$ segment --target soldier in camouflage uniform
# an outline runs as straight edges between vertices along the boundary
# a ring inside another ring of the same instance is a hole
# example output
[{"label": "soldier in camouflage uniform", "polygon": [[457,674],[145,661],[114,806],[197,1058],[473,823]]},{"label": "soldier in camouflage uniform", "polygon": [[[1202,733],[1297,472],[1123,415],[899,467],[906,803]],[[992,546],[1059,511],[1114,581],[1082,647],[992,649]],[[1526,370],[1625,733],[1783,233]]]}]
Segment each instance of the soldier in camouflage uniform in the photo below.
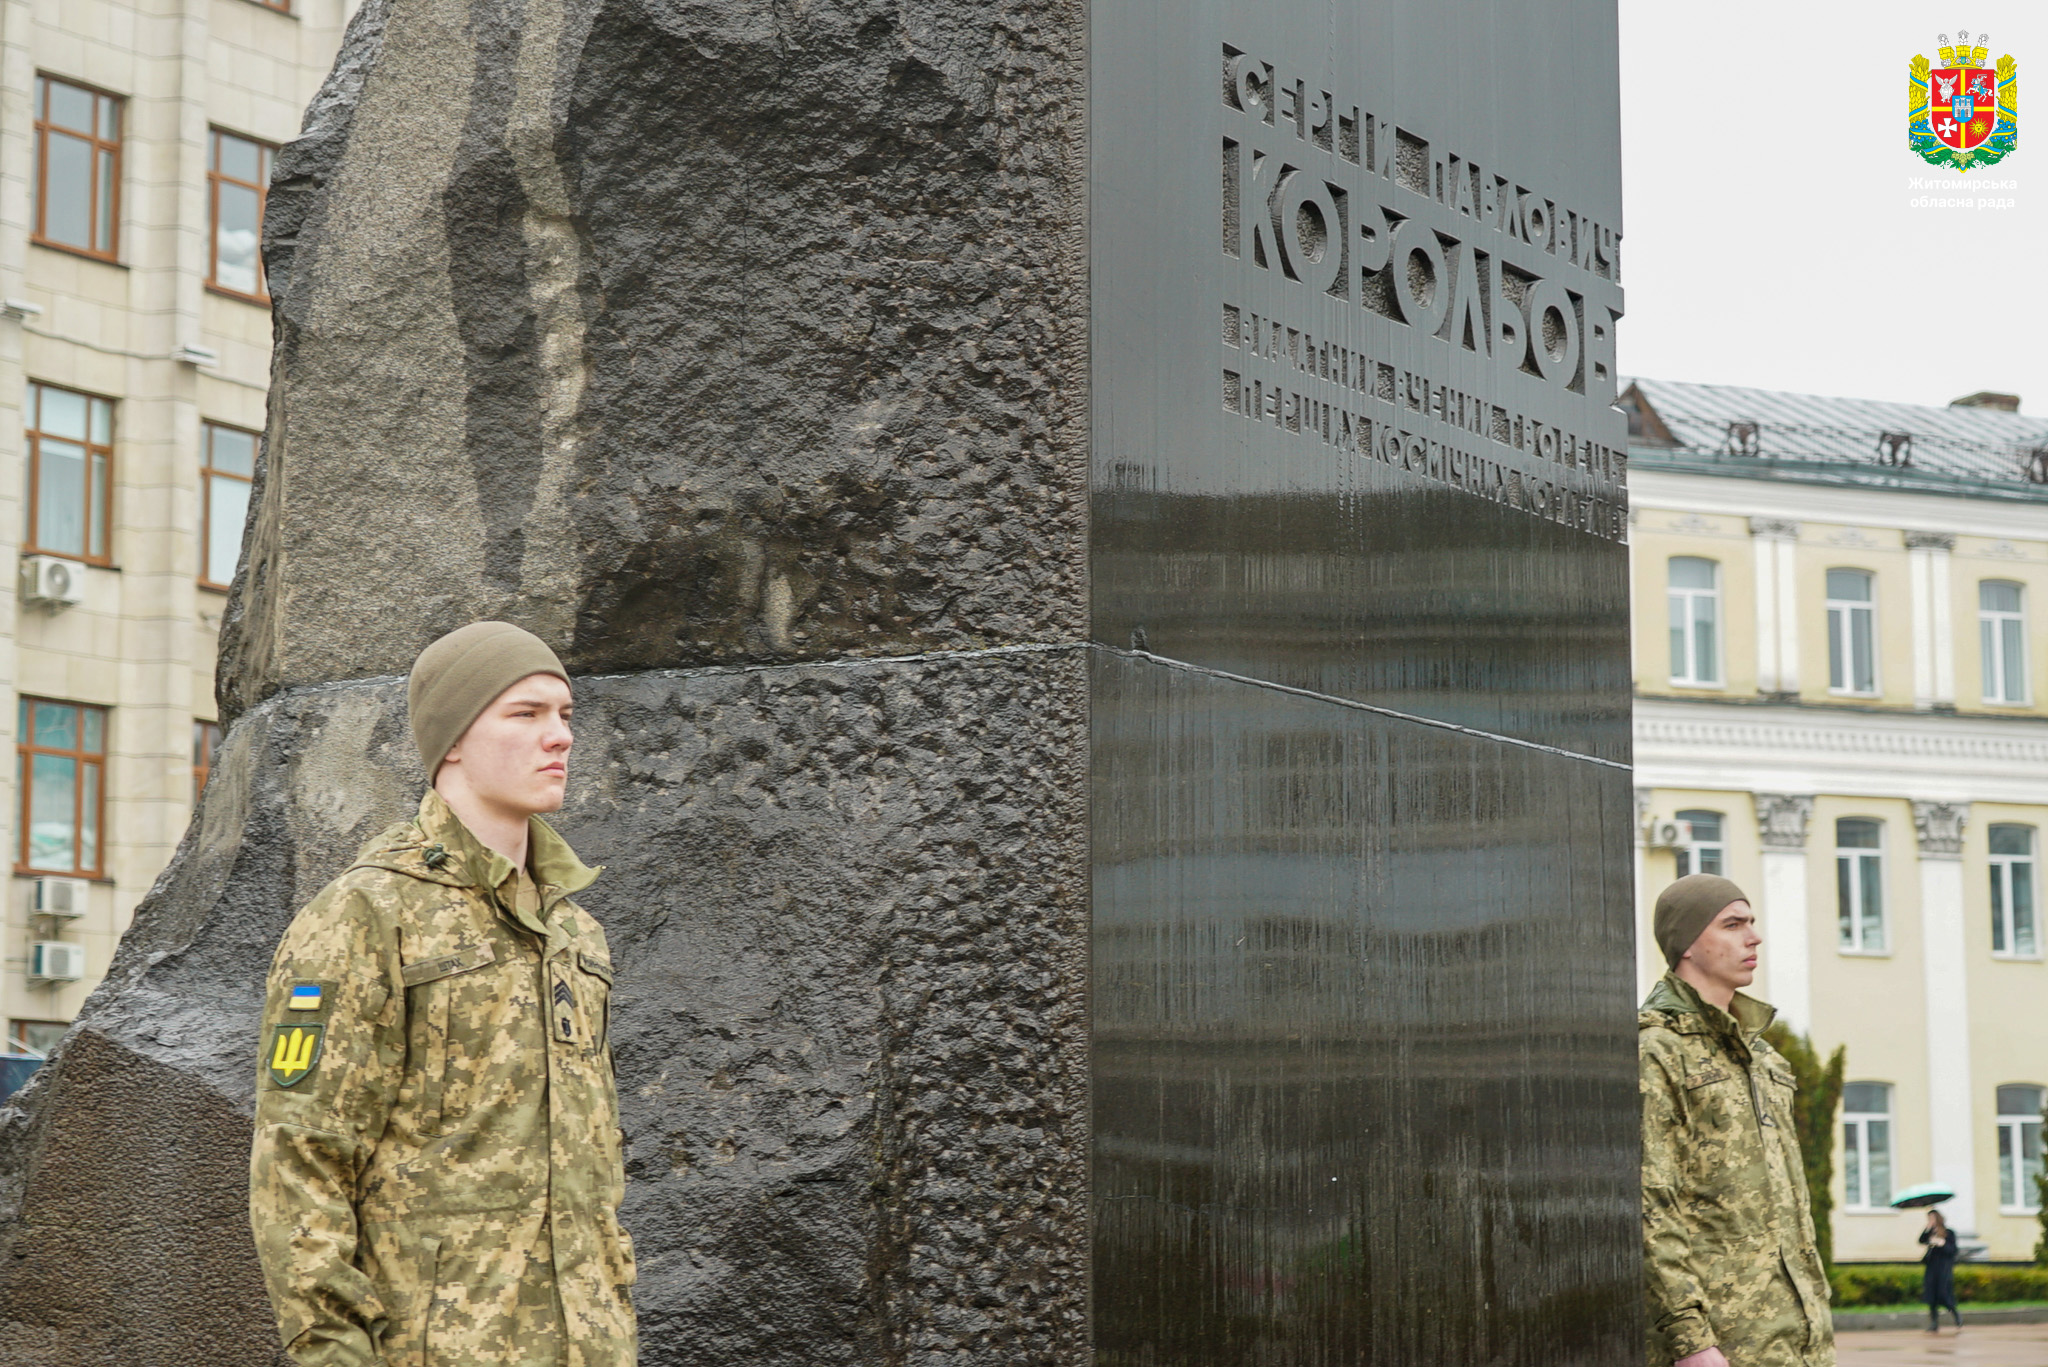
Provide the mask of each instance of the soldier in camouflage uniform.
[{"label": "soldier in camouflage uniform", "polygon": [[1816,1245],[1793,1110],[1795,1079],[1790,1067],[1761,1037],[1775,1009],[1736,990],[1754,980],[1760,938],[1748,900],[1729,879],[1697,874],[1679,880],[1658,899],[1655,934],[1672,970],[1653,988],[1638,1017],[1643,1149],[1642,1185],[1650,1367],[1833,1367],[1835,1357],[1828,1284]]},{"label": "soldier in camouflage uniform", "polygon": [[415,665],[410,698],[415,735],[434,783],[413,818],[380,834],[291,923],[268,979],[251,1169],[251,1215],[259,1254],[288,1355],[298,1367],[625,1367],[636,1362],[632,1244],[616,1218],[624,1179],[607,1029],[613,972],[603,929],[570,899],[596,877],[535,813],[560,807],[570,741],[568,676],[541,641],[505,623],[478,623],[441,639]]}]

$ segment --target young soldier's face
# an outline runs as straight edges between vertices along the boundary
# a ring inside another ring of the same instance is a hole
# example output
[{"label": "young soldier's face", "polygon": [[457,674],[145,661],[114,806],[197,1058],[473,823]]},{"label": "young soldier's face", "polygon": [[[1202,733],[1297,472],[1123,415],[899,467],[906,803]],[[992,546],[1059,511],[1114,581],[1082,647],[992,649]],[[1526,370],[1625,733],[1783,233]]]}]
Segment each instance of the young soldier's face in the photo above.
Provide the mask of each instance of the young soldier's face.
[{"label": "young soldier's face", "polygon": [[1748,901],[1737,901],[1724,908],[1701,934],[1684,956],[1699,972],[1718,984],[1739,988],[1749,986],[1755,977],[1762,938],[1756,928],[1756,918]]},{"label": "young soldier's face", "polygon": [[551,674],[536,674],[523,679],[499,695],[468,728],[444,761],[460,767],[460,781],[475,797],[502,810],[529,815],[558,811],[564,802],[567,757],[573,742],[570,724],[574,704],[568,684]]}]

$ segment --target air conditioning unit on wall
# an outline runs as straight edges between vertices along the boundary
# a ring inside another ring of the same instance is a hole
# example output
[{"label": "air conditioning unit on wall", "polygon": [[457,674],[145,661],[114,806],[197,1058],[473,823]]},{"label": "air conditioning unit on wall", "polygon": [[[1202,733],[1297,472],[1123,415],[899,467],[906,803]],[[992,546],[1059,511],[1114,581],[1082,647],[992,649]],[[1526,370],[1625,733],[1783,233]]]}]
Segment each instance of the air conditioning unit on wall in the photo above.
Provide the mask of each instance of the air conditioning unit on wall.
[{"label": "air conditioning unit on wall", "polygon": [[85,591],[86,567],[80,563],[54,556],[32,555],[23,558],[20,569],[19,596],[27,604],[54,609],[76,605],[83,601]]},{"label": "air conditioning unit on wall", "polygon": [[1648,843],[1651,848],[1662,849],[1678,848],[1692,843],[1691,823],[1673,820],[1655,820],[1647,824]]},{"label": "air conditioning unit on wall", "polygon": [[83,945],[58,941],[40,941],[32,943],[28,975],[31,980],[45,982],[76,982],[83,978],[85,971],[85,951]]},{"label": "air conditioning unit on wall", "polygon": [[58,877],[38,877],[33,880],[31,910],[34,914],[68,919],[83,916],[87,912],[90,883],[85,879]]}]

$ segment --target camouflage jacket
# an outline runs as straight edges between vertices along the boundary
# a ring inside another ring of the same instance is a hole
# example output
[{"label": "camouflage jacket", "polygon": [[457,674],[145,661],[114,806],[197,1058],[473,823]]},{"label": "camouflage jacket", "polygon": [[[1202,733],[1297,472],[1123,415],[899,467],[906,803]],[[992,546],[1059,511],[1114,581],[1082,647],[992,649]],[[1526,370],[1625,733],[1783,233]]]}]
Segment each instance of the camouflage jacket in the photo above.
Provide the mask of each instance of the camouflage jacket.
[{"label": "camouflage jacket", "polygon": [[631,1242],[616,1219],[623,1181],[615,1089],[607,1035],[612,969],[603,929],[568,898],[596,877],[544,822],[531,822],[531,863],[540,908],[513,906],[512,865],[477,841],[432,790],[414,820],[387,830],[295,917],[268,977],[251,1167],[251,1213],[257,1248],[288,1356],[300,1367],[628,1367],[636,1361]]},{"label": "camouflage jacket", "polygon": [[1773,1008],[1738,992],[1728,1013],[1708,1004],[1683,980],[1670,973],[1653,988],[1638,1017],[1643,1150],[1642,1191],[1649,1332],[1648,1361],[1657,1367],[1717,1345],[1736,1367],[1826,1367],[1834,1361],[1829,1287],[1817,1252],[1793,1111],[1796,1082],[1790,1067],[1760,1036],[1775,1015]]}]

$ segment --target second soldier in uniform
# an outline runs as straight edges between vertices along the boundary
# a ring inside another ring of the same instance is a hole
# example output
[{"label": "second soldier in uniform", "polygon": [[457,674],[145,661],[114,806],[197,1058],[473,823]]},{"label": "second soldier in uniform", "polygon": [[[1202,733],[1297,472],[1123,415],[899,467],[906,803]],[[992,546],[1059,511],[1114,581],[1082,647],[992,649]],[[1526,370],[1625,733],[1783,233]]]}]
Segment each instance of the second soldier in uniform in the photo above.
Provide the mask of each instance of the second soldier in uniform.
[{"label": "second soldier in uniform", "polygon": [[1638,1016],[1643,1153],[1642,1187],[1650,1367],[1828,1367],[1835,1363],[1829,1289],[1816,1245],[1798,1137],[1793,1124],[1794,1075],[1762,1036],[1775,1010],[1739,991],[1754,979],[1761,940],[1750,904],[1736,884],[1715,875],[1695,874],[1678,880],[1658,898],[1654,934],[1671,970],[1653,989]]},{"label": "second soldier in uniform", "polygon": [[251,1170],[251,1213],[259,1255],[287,1354],[298,1367],[628,1367],[636,1361],[632,1247],[617,1218],[623,1183],[615,1089],[607,1035],[612,969],[603,929],[570,899],[596,877],[538,816],[562,806],[570,744],[570,684],[557,658],[536,636],[490,621],[443,636],[418,657],[408,690],[412,729],[432,785],[414,817],[383,832],[292,921],[268,980]]}]

